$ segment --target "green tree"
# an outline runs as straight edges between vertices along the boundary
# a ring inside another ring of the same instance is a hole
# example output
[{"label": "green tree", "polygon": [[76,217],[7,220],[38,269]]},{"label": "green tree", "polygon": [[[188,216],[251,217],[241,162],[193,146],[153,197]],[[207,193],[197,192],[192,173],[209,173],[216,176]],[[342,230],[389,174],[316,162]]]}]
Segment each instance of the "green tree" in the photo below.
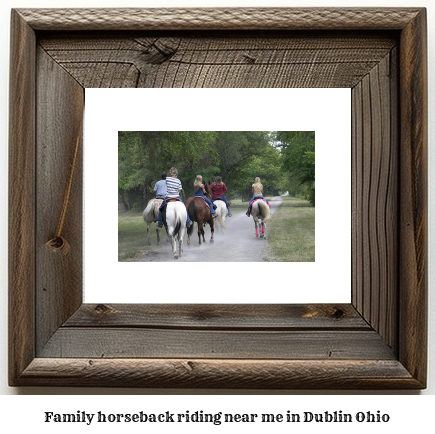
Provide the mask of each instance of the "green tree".
[{"label": "green tree", "polygon": [[[261,178],[266,194],[277,194],[288,186],[289,167],[284,164],[286,160],[284,150],[286,144],[277,145],[277,133],[268,131],[157,131],[122,131],[118,133],[119,159],[118,172],[118,192],[120,200],[124,202],[127,209],[141,210],[148,199],[154,196],[153,189],[155,182],[161,178],[161,173],[174,166],[178,169],[184,192],[184,198],[193,195],[193,183],[196,175],[201,174],[205,182],[214,180],[215,176],[221,175],[228,188],[228,197],[242,196],[247,201],[251,196],[251,186],[257,176]],[[305,158],[309,158],[308,153]]]},{"label": "green tree", "polygon": [[129,209],[134,208],[138,210],[144,206],[145,202],[153,196],[153,189],[155,182],[161,178],[161,173],[168,170],[172,167],[177,167],[184,188],[189,187],[199,168],[212,166],[217,160],[217,155],[212,145],[215,139],[215,132],[174,132],[170,131],[160,132],[130,131],[123,131],[118,133],[118,192],[121,197],[134,197],[133,204],[130,203]]},{"label": "green tree", "polygon": [[283,166],[290,176],[289,179],[296,180],[299,184],[305,188],[308,198],[313,205],[315,202],[315,131],[279,131],[275,133],[276,146],[280,148],[283,156]]}]

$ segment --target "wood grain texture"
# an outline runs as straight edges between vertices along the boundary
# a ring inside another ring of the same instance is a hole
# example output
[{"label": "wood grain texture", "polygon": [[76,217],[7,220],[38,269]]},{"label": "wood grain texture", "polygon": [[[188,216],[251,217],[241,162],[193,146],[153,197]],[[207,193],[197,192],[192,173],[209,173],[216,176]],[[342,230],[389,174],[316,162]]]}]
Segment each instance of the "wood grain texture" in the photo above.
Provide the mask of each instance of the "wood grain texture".
[{"label": "wood grain texture", "polygon": [[427,41],[426,14],[423,10],[417,18],[410,23],[401,35],[401,50],[400,61],[402,65],[400,77],[401,95],[400,99],[401,169],[400,185],[401,195],[400,222],[400,244],[407,247],[400,250],[400,337],[399,358],[408,368],[412,374],[425,381],[426,377],[427,337],[427,185],[427,94]]},{"label": "wood grain texture", "polygon": [[167,329],[204,330],[265,330],[269,331],[310,330],[370,330],[371,328],[355,309],[352,305],[315,304],[301,305],[271,304],[267,305],[259,304],[252,305],[184,304],[84,304],[65,322],[64,327],[88,327],[94,325],[101,327],[131,327]]},{"label": "wood grain texture", "polygon": [[236,328],[227,330],[215,330],[140,328],[111,328],[109,334],[106,328],[88,327],[58,329],[39,353],[38,357],[65,358],[131,358],[135,357],[146,358],[208,358],[219,359],[310,360],[344,359],[373,360],[395,360],[395,355],[379,335],[373,330],[354,331],[332,330],[292,330],[288,331],[272,330],[241,330]]},{"label": "wood grain texture", "polygon": [[[36,286],[37,352],[41,349],[50,337],[72,314],[81,305],[83,284],[82,269],[82,231],[82,215],[83,209],[82,196],[83,186],[82,153],[79,154],[79,161],[75,169],[71,192],[68,202],[63,236],[70,246],[70,251],[65,255],[61,252],[53,252],[44,245],[55,235],[63,204],[66,186],[72,163],[76,140],[82,137],[82,122],[84,107],[84,89],[39,47],[37,51],[37,129],[36,186],[36,261],[38,265],[36,272]],[[53,312],[47,316],[45,312]]]},{"label": "wood grain texture", "polygon": [[182,388],[269,389],[355,389],[356,383],[360,388],[375,389],[418,389],[422,385],[413,378],[398,361],[360,360],[321,360],[287,361],[273,360],[266,363],[262,360],[219,360],[189,359],[50,359],[35,358],[23,373],[19,381],[23,384],[36,386],[50,384],[56,386],[143,387],[167,388],[172,387]]},{"label": "wood grain texture", "polygon": [[397,38],[379,34],[364,36],[350,32],[345,34],[318,33],[288,34],[283,35],[278,33],[263,35],[234,32],[226,32],[225,36],[218,34],[209,34],[200,37],[188,36],[176,36],[132,34],[128,37],[82,35],[78,38],[73,34],[54,38],[42,37],[39,42],[49,55],[67,71],[84,87],[204,88],[244,88],[248,87],[275,88],[287,87],[298,88],[319,87],[324,88],[353,87],[381,61],[397,43]]},{"label": "wood grain texture", "polygon": [[390,103],[397,100],[398,87],[397,74],[391,71],[391,63],[397,64],[395,47],[352,89],[352,113],[354,120],[352,128],[353,153],[352,160],[353,175],[352,220],[352,250],[354,273],[352,282],[355,307],[374,329],[380,333],[391,347],[397,348],[397,326],[398,316],[393,304],[397,301],[397,278],[398,272],[397,249],[398,227],[397,216],[399,203],[398,179],[400,150],[397,143],[398,110]]},{"label": "wood grain texture", "polygon": [[35,171],[34,167],[35,151],[35,83],[33,79],[35,74],[36,42],[34,33],[30,28],[16,13],[12,13],[11,20],[10,102],[9,141],[10,146],[9,163],[9,253],[8,261],[9,270],[9,379],[16,378],[35,357],[35,344],[33,339],[35,331],[35,303],[33,290],[35,275],[35,211],[33,198],[35,194]]},{"label": "wood grain texture", "polygon": [[[126,10],[25,10],[13,11],[11,103],[11,234],[20,241],[10,243],[10,385],[29,385],[143,387],[312,388],[424,388],[426,384],[427,293],[426,263],[427,231],[427,113],[426,22],[425,9],[312,9]],[[81,129],[84,87],[293,87],[351,87],[352,95],[352,305],[210,305],[81,305],[82,290],[81,249],[81,183],[75,183],[66,230],[72,245],[70,256],[51,257],[42,247],[54,230],[74,146],[74,135]]]},{"label": "wood grain texture", "polygon": [[294,30],[311,29],[320,30],[377,29],[400,30],[406,27],[420,12],[421,8],[258,8],[207,8],[187,9],[183,8],[151,9],[45,9],[19,9],[18,13],[36,30],[50,30],[54,28],[65,31],[72,30],[106,30],[149,30],[165,28],[167,30],[265,30]]}]

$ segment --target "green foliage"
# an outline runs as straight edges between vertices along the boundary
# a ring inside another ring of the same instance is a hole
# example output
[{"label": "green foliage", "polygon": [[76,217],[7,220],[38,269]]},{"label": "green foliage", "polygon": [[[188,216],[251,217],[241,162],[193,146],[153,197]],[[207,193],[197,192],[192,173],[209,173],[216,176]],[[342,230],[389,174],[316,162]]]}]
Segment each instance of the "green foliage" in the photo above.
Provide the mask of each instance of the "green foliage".
[{"label": "green foliage", "polygon": [[281,131],[275,133],[274,138],[276,141],[276,146],[280,148],[283,156],[283,166],[290,176],[293,181],[296,180],[299,184],[307,187],[307,192],[308,198],[313,205],[315,202],[315,131]]},{"label": "green foliage", "polygon": [[[193,183],[197,174],[202,175],[204,182],[213,181],[217,175],[221,175],[228,188],[228,197],[239,196],[244,192],[247,197],[251,194],[251,186],[257,176],[261,178],[266,194],[274,194],[288,190],[290,185],[310,182],[311,176],[314,183],[314,132],[310,138],[310,143],[306,139],[306,132],[220,131],[120,131],[118,135],[118,194],[122,201],[127,205],[127,209],[140,209],[153,195],[153,188],[156,182],[161,179],[161,173],[173,167],[177,167],[182,185],[184,198],[193,195]],[[303,149],[302,154],[295,149]]]}]

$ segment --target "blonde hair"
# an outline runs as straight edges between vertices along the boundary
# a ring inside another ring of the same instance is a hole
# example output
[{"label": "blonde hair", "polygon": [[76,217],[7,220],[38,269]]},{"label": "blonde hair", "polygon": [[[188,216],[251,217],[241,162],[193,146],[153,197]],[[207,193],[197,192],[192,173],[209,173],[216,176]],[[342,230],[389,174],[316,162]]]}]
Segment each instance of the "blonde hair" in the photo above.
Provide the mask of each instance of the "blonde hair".
[{"label": "blonde hair", "polygon": [[253,185],[254,190],[261,192],[262,188],[263,190],[263,185],[261,184],[260,179],[261,178],[257,177],[255,179],[255,183]]},{"label": "blonde hair", "polygon": [[202,183],[202,177],[201,175],[197,175],[194,182],[194,190],[195,192],[198,191]]},{"label": "blonde hair", "polygon": [[170,173],[171,177],[176,177],[178,174],[178,170],[174,167],[173,167],[170,169]]}]

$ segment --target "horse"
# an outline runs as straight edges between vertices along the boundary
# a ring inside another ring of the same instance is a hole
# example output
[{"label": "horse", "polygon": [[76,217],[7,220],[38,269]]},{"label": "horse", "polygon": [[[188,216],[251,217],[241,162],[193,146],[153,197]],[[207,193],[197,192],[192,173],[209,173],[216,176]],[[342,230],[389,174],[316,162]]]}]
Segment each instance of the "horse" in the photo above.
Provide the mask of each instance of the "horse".
[{"label": "horse", "polygon": [[[151,224],[158,221],[159,208],[163,201],[162,197],[149,200],[143,212],[143,218],[147,225],[148,245],[151,245],[150,235],[151,231]],[[160,241],[160,234],[159,236],[160,229],[157,224],[156,234],[157,232],[157,245]]]},{"label": "horse", "polygon": [[216,211],[215,209],[216,215],[216,220],[219,221],[219,225],[223,232],[223,229],[226,229],[225,223],[225,219],[228,214],[227,206],[223,200],[218,199],[213,202],[214,205],[216,205]]},{"label": "horse", "polygon": [[[205,201],[202,197],[198,196],[194,196],[187,199],[186,204],[186,208],[190,218],[192,222],[197,222],[198,228],[198,232],[199,244],[202,245],[201,238],[202,235],[203,242],[206,243],[205,239],[205,235],[203,227],[206,222],[210,225],[211,232],[211,236],[210,243],[213,244],[214,242],[214,220],[212,216],[209,208]],[[188,244],[190,247],[190,235],[193,233],[193,224],[187,229],[188,239]]]},{"label": "horse", "polygon": [[[180,201],[167,200],[166,206],[162,213],[162,220],[169,236],[171,240],[174,259],[177,259],[182,256],[182,245],[186,226],[187,214],[185,205]],[[177,254],[177,239],[179,244],[179,251]]]},{"label": "horse", "polygon": [[253,218],[255,225],[255,231],[256,237],[258,237],[266,239],[265,233],[266,223],[271,217],[271,212],[268,204],[262,199],[258,199],[252,204],[251,211],[251,215]]}]

